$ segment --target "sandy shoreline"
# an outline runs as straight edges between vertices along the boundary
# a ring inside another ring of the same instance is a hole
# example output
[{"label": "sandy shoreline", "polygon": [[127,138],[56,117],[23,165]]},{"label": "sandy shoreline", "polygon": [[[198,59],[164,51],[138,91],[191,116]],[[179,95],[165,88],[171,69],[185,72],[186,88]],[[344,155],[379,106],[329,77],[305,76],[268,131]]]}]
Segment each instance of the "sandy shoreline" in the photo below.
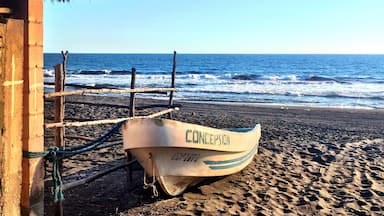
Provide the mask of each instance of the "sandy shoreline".
[{"label": "sandy shoreline", "polygon": [[[267,106],[214,104],[204,103],[184,103],[175,101],[181,105],[181,110],[173,115],[174,119],[218,128],[241,127],[250,127],[257,123],[261,123],[262,129],[259,152],[249,166],[239,173],[229,176],[206,180],[177,197],[168,197],[164,195],[157,198],[151,198],[151,192],[142,189],[142,171],[136,166],[132,182],[128,183],[125,170],[120,170],[82,186],[65,191],[64,215],[162,215],[166,214],[187,215],[279,215],[283,214],[298,215],[314,214],[319,215],[381,215],[384,211],[384,110],[363,110],[345,109]],[[129,98],[115,98],[83,96],[67,97],[66,116],[67,120],[83,120],[126,117],[129,109]],[[65,160],[64,180],[70,181],[125,160],[125,154],[120,145],[78,156],[73,159]],[[77,128],[67,128],[65,134],[94,137],[108,130],[111,125]],[[137,104],[139,113],[147,113],[153,110],[148,108],[157,101],[138,99]],[[53,121],[52,102],[45,102],[46,121]],[[68,147],[78,145],[80,141],[67,142]],[[50,190],[47,186],[46,201],[50,200]],[[52,135],[52,131],[46,130],[46,136]],[[53,142],[47,137],[46,143]],[[49,214],[49,204],[46,208]]]}]

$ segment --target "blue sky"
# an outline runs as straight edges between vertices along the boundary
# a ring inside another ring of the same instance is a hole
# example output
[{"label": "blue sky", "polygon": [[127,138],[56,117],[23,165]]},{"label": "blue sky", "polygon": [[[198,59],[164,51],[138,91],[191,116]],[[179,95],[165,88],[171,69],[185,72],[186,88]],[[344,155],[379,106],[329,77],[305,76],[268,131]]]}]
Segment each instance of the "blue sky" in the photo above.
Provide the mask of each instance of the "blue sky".
[{"label": "blue sky", "polygon": [[174,49],[180,53],[379,53],[384,54],[384,0],[72,0],[68,3],[61,3],[44,0],[44,52],[59,52],[66,49],[71,52],[100,53],[171,53]]}]

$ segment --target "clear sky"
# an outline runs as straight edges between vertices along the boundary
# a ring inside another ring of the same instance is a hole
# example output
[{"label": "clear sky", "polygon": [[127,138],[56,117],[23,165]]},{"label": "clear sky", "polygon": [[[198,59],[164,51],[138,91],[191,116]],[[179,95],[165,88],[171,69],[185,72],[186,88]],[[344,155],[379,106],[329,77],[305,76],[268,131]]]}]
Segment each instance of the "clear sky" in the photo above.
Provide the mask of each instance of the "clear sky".
[{"label": "clear sky", "polygon": [[72,0],[68,3],[54,2],[50,0],[44,0],[44,52],[59,52],[66,49],[71,52],[100,53],[171,53],[174,49],[180,53],[377,53],[384,54],[384,0]]}]

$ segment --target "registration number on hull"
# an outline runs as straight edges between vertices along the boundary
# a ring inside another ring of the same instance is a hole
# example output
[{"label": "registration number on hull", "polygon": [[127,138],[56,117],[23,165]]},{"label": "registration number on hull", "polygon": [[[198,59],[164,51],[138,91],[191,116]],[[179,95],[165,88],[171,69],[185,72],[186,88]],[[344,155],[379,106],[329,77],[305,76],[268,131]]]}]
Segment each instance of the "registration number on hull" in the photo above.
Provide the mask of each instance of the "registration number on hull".
[{"label": "registration number on hull", "polygon": [[196,153],[194,153],[178,152],[172,154],[171,160],[176,161],[191,162],[193,162],[196,163],[200,156],[200,154]]}]

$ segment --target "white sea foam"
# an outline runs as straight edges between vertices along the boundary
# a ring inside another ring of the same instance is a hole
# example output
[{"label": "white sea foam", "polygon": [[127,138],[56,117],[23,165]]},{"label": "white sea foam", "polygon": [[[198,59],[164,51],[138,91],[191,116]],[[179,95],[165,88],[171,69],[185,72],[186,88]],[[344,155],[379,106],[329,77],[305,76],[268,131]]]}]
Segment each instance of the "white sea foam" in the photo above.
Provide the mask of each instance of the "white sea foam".
[{"label": "white sea foam", "polygon": [[45,77],[54,77],[54,70],[52,69],[43,69],[44,78]]},{"label": "white sea foam", "polygon": [[[196,55],[182,56],[177,70],[176,81],[176,86],[178,90],[175,94],[176,98],[190,100],[207,100],[248,102],[255,103],[299,104],[319,106],[355,107],[373,107],[384,108],[384,77],[381,69],[384,61],[383,56],[350,56],[346,58],[342,56],[324,56],[302,55],[297,56],[261,55],[238,56],[232,55]],[[67,83],[98,86],[110,86],[120,88],[129,88],[131,78],[130,73],[131,63],[137,65],[136,87],[169,87],[171,80],[170,66],[168,56],[146,55],[123,55],[128,58],[134,58],[130,63],[114,61],[116,56],[105,58],[99,55],[90,55],[90,60],[84,62],[86,56],[80,55],[75,67],[69,66],[70,71],[67,77]],[[45,82],[54,82],[53,70],[44,70]],[[236,58],[240,61],[233,62],[231,58]]]}]

